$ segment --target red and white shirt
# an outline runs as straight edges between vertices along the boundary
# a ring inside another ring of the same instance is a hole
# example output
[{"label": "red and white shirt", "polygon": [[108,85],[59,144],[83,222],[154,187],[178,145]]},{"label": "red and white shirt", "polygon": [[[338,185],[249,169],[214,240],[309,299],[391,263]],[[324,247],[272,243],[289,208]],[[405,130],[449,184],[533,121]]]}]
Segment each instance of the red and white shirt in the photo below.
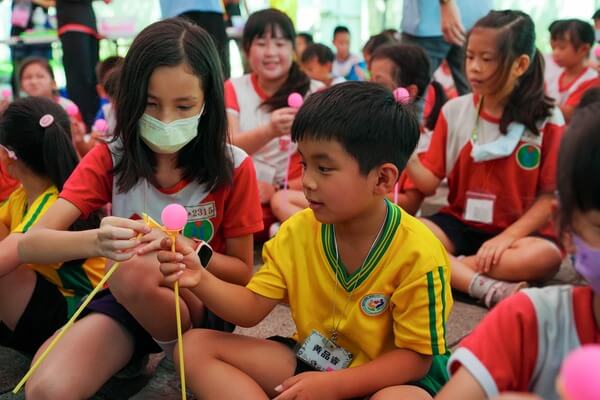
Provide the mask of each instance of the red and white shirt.
[{"label": "red and white shirt", "polygon": [[[561,106],[566,105],[577,106],[581,97],[581,92],[587,90],[595,79],[599,78],[596,70],[588,66],[576,79],[567,85],[564,84],[564,72],[562,72],[547,82],[547,94],[551,97],[555,99],[557,105]],[[576,100],[571,97],[579,97],[579,100]]]},{"label": "red and white shirt", "polygon": [[[227,112],[239,117],[239,132],[245,132],[269,123],[271,113],[259,107],[268,97],[258,84],[258,77],[254,74],[247,74],[241,77],[233,78],[225,82],[225,100]],[[296,144],[289,141],[283,144],[278,138],[273,139],[252,155],[260,178],[264,175],[259,173],[264,169],[272,169],[274,174],[272,178],[274,184],[279,185],[283,184],[288,167],[288,152],[295,153],[297,148]],[[307,95],[324,87],[323,83],[312,80]],[[290,168],[290,179],[299,177],[301,169],[295,168],[296,174],[292,175]]]},{"label": "red and white shirt", "polygon": [[448,369],[451,374],[456,372],[461,366],[467,369],[486,392],[487,397],[493,398],[503,391],[533,392],[545,399],[559,399],[555,389],[555,382],[563,360],[570,352],[583,345],[600,343],[600,330],[595,320],[593,303],[594,293],[590,287],[553,286],[540,289],[527,289],[499,303],[461,343],[448,362]]},{"label": "red and white shirt", "polygon": [[[507,157],[475,163],[471,155],[472,147],[472,133],[476,123],[478,127],[478,143],[483,144],[495,141],[502,135],[499,126],[500,121],[482,111],[477,118],[477,99],[472,93],[451,100],[444,105],[435,128],[428,150],[421,159],[424,166],[441,179],[447,178],[449,189],[448,199],[449,205],[440,210],[480,230],[491,233],[497,233],[508,227],[523,215],[536,200],[540,194],[554,192],[556,185],[556,174],[558,151],[564,127],[564,119],[559,109],[555,106],[550,117],[538,123],[539,135],[535,135],[526,129],[513,153]],[[467,221],[465,217],[467,199],[475,194],[494,198],[492,219],[491,223]],[[553,229],[549,225],[542,233],[553,236]]]},{"label": "red and white shirt", "polygon": [[115,157],[120,157],[117,145],[98,144],[81,161],[63,187],[60,197],[74,204],[82,213],[84,218],[107,203],[112,202],[113,215],[126,218],[139,219],[145,213],[160,223],[161,210],[170,203],[182,204],[188,212],[188,222],[183,231],[184,236],[206,241],[218,252],[225,252],[225,239],[237,237],[258,232],[263,229],[262,214],[254,168],[251,159],[240,149],[234,146],[228,146],[232,153],[235,168],[231,185],[219,187],[215,191],[203,184],[182,180],[171,188],[159,189],[144,179],[140,179],[136,185],[125,193],[119,193],[112,173]]}]

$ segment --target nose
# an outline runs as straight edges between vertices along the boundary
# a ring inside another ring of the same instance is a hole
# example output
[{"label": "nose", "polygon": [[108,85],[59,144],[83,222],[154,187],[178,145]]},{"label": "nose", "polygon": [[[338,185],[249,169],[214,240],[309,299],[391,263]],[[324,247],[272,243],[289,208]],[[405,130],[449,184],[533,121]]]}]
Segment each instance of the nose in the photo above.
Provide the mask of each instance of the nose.
[{"label": "nose", "polygon": [[276,53],[276,45],[274,41],[268,41],[265,50],[265,54],[270,55],[272,55]]},{"label": "nose", "polygon": [[317,185],[311,174],[305,169],[303,172],[302,178],[302,182],[303,188],[305,193],[311,193],[309,192],[314,191],[317,189]]}]

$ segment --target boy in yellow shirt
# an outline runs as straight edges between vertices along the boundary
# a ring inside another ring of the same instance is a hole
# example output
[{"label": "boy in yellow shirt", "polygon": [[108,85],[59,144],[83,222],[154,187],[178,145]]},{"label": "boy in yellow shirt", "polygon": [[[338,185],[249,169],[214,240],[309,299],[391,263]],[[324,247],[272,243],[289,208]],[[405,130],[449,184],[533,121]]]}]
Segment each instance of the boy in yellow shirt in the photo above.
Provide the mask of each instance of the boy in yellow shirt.
[{"label": "boy in yellow shirt", "polygon": [[297,142],[304,166],[303,187],[310,206],[284,223],[275,238],[265,244],[263,254],[264,264],[245,288],[227,283],[210,274],[210,264],[202,266],[193,249],[177,243],[176,253],[169,252],[170,242],[166,238],[158,257],[167,283],[179,282],[181,286],[189,288],[216,314],[238,325],[252,326],[258,323],[280,302],[288,303],[298,332],[292,337],[261,339],[207,330],[190,330],[184,337],[186,376],[190,387],[199,398],[303,399],[307,398],[332,399],[370,396],[374,399],[398,398],[431,399],[446,381],[445,363],[448,352],[445,336],[445,325],[452,303],[449,281],[449,264],[443,246],[423,224],[386,199],[415,147],[419,136],[418,120],[384,88],[373,83],[347,82],[311,95],[297,114],[292,129],[292,139]]}]

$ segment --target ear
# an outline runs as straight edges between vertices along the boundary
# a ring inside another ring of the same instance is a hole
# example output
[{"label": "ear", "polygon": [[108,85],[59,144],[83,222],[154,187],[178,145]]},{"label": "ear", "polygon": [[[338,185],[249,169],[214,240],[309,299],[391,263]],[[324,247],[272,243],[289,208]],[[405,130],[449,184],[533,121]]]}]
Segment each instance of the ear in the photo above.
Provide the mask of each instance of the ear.
[{"label": "ear", "polygon": [[531,62],[530,56],[522,54],[524,55],[520,55],[517,59],[516,58],[513,64],[513,74],[518,78],[522,76],[528,69]]},{"label": "ear", "polygon": [[374,194],[376,195],[385,196],[393,190],[394,186],[399,179],[400,173],[398,169],[394,164],[390,163],[385,163],[375,168],[374,172],[376,176],[376,183],[374,189]]},{"label": "ear", "polygon": [[410,95],[411,99],[415,99],[417,97],[418,93],[418,88],[415,84],[411,84],[406,87]]},{"label": "ear", "polygon": [[587,57],[589,55],[591,48],[591,46],[587,43],[583,43],[585,44],[581,44],[577,49],[577,53],[581,54]]}]

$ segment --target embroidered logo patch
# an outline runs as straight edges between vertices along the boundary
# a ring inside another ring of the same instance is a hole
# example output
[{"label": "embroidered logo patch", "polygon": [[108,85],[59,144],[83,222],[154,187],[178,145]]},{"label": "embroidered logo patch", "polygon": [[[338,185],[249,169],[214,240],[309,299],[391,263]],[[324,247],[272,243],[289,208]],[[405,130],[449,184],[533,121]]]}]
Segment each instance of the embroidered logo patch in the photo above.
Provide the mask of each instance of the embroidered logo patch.
[{"label": "embroidered logo patch", "polygon": [[522,168],[526,170],[532,170],[538,168],[540,164],[541,158],[541,152],[540,148],[536,145],[530,144],[522,144],[518,149],[516,153],[516,158],[518,165]]},{"label": "embroidered logo patch", "polygon": [[368,294],[361,299],[360,306],[362,311],[368,316],[376,316],[380,315],[387,310],[389,304],[389,300],[385,295],[381,294]]},{"label": "embroidered logo patch", "polygon": [[203,220],[191,221],[187,223],[183,231],[183,235],[190,238],[195,238],[206,242],[210,242],[214,235],[214,227],[210,219]]}]

